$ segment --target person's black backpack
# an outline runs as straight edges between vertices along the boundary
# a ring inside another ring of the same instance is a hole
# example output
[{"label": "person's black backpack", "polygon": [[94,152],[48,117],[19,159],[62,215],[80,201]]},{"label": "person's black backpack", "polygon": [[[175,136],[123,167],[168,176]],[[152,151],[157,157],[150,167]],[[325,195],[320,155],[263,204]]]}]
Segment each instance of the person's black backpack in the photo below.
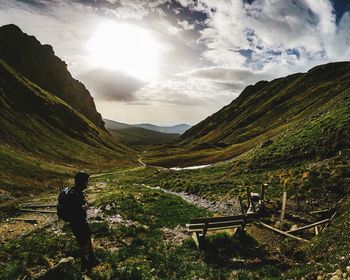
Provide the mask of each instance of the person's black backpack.
[{"label": "person's black backpack", "polygon": [[58,197],[57,212],[59,219],[60,219],[66,222],[70,222],[72,218],[71,204],[70,199],[70,188],[64,188],[61,192]]}]

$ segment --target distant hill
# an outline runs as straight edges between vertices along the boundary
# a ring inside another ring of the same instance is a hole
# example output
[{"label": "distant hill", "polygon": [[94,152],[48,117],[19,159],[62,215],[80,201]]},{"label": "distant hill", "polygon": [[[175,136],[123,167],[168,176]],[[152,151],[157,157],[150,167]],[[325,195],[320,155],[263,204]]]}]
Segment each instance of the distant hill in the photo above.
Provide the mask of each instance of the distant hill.
[{"label": "distant hill", "polygon": [[190,128],[191,126],[186,124],[182,124],[171,126],[158,126],[150,124],[144,123],[142,124],[135,124],[132,126],[141,127],[150,130],[156,131],[164,133],[171,133],[182,134]]},{"label": "distant hill", "polygon": [[[350,93],[350,62],[338,62],[318,66],[305,73],[299,73],[276,79],[270,82],[262,81],[246,87],[237,99],[214,114],[188,130],[180,137],[173,148],[169,147],[164,155],[160,151],[153,155],[149,154],[149,163],[168,166],[202,164],[234,158],[255,148],[264,147],[258,154],[271,149],[275,149],[274,153],[264,156],[264,160],[271,161],[276,160],[289,162],[293,160],[328,156],[336,153],[342,149],[350,148],[350,107],[349,103]],[[258,160],[262,160],[261,154]]]},{"label": "distant hill", "polygon": [[116,141],[132,146],[137,145],[153,145],[169,143],[174,141],[180,134],[163,133],[146,129],[139,127],[130,127],[132,128],[116,129],[109,129],[109,131]]},{"label": "distant hill", "polygon": [[132,128],[133,126],[128,124],[122,123],[107,119],[103,119],[104,123],[105,123],[105,127],[108,129],[113,129],[117,130],[121,129]]},{"label": "distant hill", "polygon": [[72,77],[67,68],[67,64],[55,55],[53,48],[49,45],[42,45],[34,36],[30,36],[22,32],[20,28],[15,25],[11,24],[0,27],[0,58],[25,77],[40,87],[50,92],[66,102],[75,109],[85,116],[99,128],[104,129],[104,124],[101,116],[97,111],[92,97],[84,85],[80,82]]},{"label": "distant hill", "polygon": [[107,119],[102,119],[105,123],[107,129],[122,129],[134,127],[138,127],[153,131],[161,132],[163,133],[178,134],[182,134],[192,126],[186,124],[182,124],[171,126],[158,126],[151,124],[146,123],[138,124],[128,124],[122,123]]},{"label": "distant hill", "polygon": [[[103,119],[105,123],[106,127],[113,137],[116,140],[127,145],[132,145],[130,146],[139,145],[144,145],[163,144],[173,142],[177,137],[178,139],[179,134],[173,133],[163,133],[152,129],[148,129],[141,127],[136,126],[138,125],[131,125],[110,120],[106,119]],[[149,126],[157,128],[157,126],[149,125]]]}]

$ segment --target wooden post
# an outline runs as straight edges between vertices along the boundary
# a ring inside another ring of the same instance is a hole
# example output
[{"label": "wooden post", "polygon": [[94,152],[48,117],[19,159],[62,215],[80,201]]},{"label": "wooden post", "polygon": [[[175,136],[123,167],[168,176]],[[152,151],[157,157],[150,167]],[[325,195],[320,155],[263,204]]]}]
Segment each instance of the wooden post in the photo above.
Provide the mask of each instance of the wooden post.
[{"label": "wooden post", "polygon": [[322,220],[308,225],[304,226],[291,230],[287,231],[287,233],[292,233],[301,231],[307,229],[323,224],[330,222],[329,221],[329,219],[324,219],[326,220]]},{"label": "wooden post", "polygon": [[199,232],[194,232],[192,235],[192,237],[194,240],[199,250],[202,250],[203,248],[204,242],[204,238],[203,234],[197,233]]},{"label": "wooden post", "polygon": [[249,187],[246,187],[247,195],[247,203],[249,209],[250,201],[250,192]]},{"label": "wooden post", "polygon": [[[251,195],[249,188],[248,186],[247,188],[248,204],[249,205],[249,201],[252,207],[254,213],[255,211],[256,213],[256,208],[252,198]],[[248,207],[249,210],[249,206]]]},{"label": "wooden post", "polygon": [[293,186],[296,199],[297,203],[297,208],[299,211],[300,207],[299,199],[297,187],[294,183],[294,186]]},{"label": "wooden post", "polygon": [[315,226],[315,235],[318,235],[319,233],[318,226]]},{"label": "wooden post", "polygon": [[297,236],[295,236],[287,232],[285,232],[281,230],[277,229],[262,222],[259,222],[259,224],[263,226],[280,234],[284,235],[288,237],[293,238],[300,241],[308,242],[309,241],[305,239]]},{"label": "wooden post", "polygon": [[261,186],[261,199],[264,204],[265,190],[265,186],[263,183]]},{"label": "wooden post", "polygon": [[245,208],[243,204],[242,198],[243,197],[239,196],[239,201],[242,215],[246,214],[245,213]]},{"label": "wooden post", "polygon": [[282,201],[281,215],[280,220],[282,221],[284,220],[286,207],[287,197],[287,192],[285,191],[283,192]]}]

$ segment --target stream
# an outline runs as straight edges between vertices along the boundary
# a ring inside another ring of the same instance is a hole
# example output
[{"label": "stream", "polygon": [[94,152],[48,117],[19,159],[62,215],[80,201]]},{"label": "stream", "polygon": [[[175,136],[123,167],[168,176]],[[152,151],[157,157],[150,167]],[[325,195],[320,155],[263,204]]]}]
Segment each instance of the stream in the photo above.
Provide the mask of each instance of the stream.
[{"label": "stream", "polygon": [[222,201],[210,201],[202,198],[194,194],[190,194],[185,192],[176,192],[165,189],[158,187],[153,187],[143,184],[140,185],[140,186],[155,190],[160,190],[166,193],[174,195],[180,197],[187,202],[195,205],[199,208],[206,209],[218,213],[225,215],[237,215],[241,213],[240,208],[239,201],[235,199],[228,200]]},{"label": "stream", "polygon": [[200,165],[196,166],[182,167],[184,168],[178,167],[172,167],[168,169],[178,171],[185,170],[193,170],[206,168],[212,165],[210,164],[206,164],[208,165]]}]

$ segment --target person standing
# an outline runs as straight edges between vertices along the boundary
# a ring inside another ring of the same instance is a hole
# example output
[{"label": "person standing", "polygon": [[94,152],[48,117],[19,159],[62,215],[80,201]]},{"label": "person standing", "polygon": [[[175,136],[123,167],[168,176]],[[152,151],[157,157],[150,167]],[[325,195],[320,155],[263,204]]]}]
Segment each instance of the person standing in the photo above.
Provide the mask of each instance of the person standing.
[{"label": "person standing", "polygon": [[88,205],[85,192],[83,191],[87,189],[90,175],[83,171],[78,171],[75,176],[75,186],[69,189],[67,197],[69,201],[69,210],[71,211],[70,218],[70,226],[73,233],[79,246],[80,255],[82,271],[88,271],[92,269],[92,267],[97,266],[101,261],[95,256],[92,244],[91,235],[91,230],[87,221],[87,213]]}]

